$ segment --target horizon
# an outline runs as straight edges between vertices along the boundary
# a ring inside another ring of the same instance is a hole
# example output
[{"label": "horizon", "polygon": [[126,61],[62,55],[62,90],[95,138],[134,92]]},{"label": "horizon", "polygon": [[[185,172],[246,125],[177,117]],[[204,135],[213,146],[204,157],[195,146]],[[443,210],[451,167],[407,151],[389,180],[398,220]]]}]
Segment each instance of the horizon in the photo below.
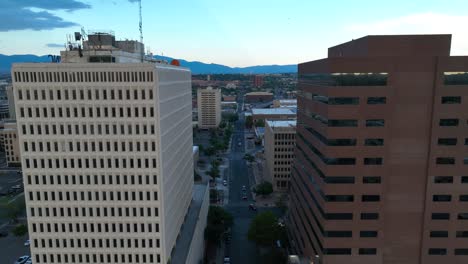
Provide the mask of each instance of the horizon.
[{"label": "horizon", "polygon": [[[195,62],[225,65],[231,67],[245,67],[263,65],[296,65],[303,62],[326,58],[328,48],[333,46],[369,35],[422,34],[452,34],[452,55],[468,55],[468,37],[464,32],[464,25],[468,24],[468,16],[461,12],[468,7],[468,1],[454,0],[449,7],[443,2],[435,0],[429,1],[416,0],[410,3],[399,0],[390,3],[364,0],[356,4],[336,0],[324,3],[311,3],[301,0],[295,0],[286,5],[280,1],[269,2],[265,0],[252,2],[242,0],[235,3],[219,3],[212,0],[190,1],[184,0],[179,3],[142,1],[144,46],[155,54]],[[83,27],[88,31],[97,28],[115,31],[116,39],[139,39],[138,22],[138,0],[126,0],[103,1],[95,0],[72,0],[56,2],[22,0],[18,1],[6,0],[0,4],[0,13],[6,20],[0,27],[0,53],[7,55],[33,55],[40,56],[59,53],[66,43],[66,35],[78,31]],[[334,12],[317,12],[317,10],[330,10]]]}]

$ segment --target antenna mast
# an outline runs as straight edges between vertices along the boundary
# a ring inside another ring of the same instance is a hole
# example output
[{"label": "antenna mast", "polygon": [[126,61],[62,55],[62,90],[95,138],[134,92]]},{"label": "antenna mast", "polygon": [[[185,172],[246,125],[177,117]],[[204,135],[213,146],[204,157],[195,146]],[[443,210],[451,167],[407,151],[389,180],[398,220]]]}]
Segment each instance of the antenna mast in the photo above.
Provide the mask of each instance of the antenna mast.
[{"label": "antenna mast", "polygon": [[141,62],[143,62],[144,58],[144,53],[143,40],[142,23],[142,7],[141,0],[139,0],[139,22],[140,40],[141,45],[140,48]]}]

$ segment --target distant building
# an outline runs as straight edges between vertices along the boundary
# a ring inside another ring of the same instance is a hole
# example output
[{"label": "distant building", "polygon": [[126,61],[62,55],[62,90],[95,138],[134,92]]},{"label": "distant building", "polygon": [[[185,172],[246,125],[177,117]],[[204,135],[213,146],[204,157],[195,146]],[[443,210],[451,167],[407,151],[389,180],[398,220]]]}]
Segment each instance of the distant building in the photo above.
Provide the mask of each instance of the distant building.
[{"label": "distant building", "polygon": [[3,123],[3,127],[0,131],[0,138],[1,136],[0,143],[1,141],[4,149],[8,166],[19,166],[21,163],[20,153],[19,140],[17,134],[17,125],[15,120],[5,120]]},{"label": "distant building", "polygon": [[236,102],[236,96],[229,96],[225,95],[221,98],[223,98],[223,102]]},{"label": "distant building", "polygon": [[297,108],[297,100],[295,99],[278,99],[273,101],[273,107],[275,108],[286,107]]},{"label": "distant building", "polygon": [[9,113],[10,106],[8,100],[1,100],[0,103],[0,120],[5,120],[10,119],[10,111]]},{"label": "distant building", "polygon": [[264,83],[264,76],[260,75],[255,75],[253,78],[253,86],[256,87],[262,87]]},{"label": "distant building", "polygon": [[197,93],[198,115],[198,125],[200,129],[217,128],[221,121],[221,89],[215,89],[211,87],[208,87],[204,89],[198,89]]},{"label": "distant building", "polygon": [[468,263],[468,76],[468,56],[450,56],[451,35],[386,35],[364,37],[328,49],[328,58],[300,64],[298,68],[298,116],[295,158],[291,177],[290,204],[288,219],[295,252],[302,252],[312,263],[335,264],[349,263],[370,264],[429,264],[444,263],[457,264]]},{"label": "distant building", "polygon": [[235,83],[229,83],[226,85],[226,89],[236,89],[237,87]]},{"label": "distant building", "polygon": [[285,108],[270,108],[266,109],[262,108],[256,108],[252,109],[252,118],[254,123],[258,122],[260,120],[264,121],[269,120],[292,120],[296,119],[296,113],[295,109]]},{"label": "distant building", "polygon": [[277,121],[267,120],[265,124],[264,141],[264,155],[266,162],[266,168],[267,178],[272,184],[275,191],[287,191],[289,187],[292,162],[294,157],[294,152],[296,128],[296,120],[289,120],[285,121],[281,120]]},{"label": "distant building", "polygon": [[14,86],[10,85],[6,87],[7,98],[9,107],[9,118],[12,119],[16,120],[15,102],[14,101],[13,87]]},{"label": "distant building", "polygon": [[258,103],[271,102],[273,99],[273,95],[272,93],[264,92],[253,92],[249,93],[246,93],[244,96],[245,103]]}]

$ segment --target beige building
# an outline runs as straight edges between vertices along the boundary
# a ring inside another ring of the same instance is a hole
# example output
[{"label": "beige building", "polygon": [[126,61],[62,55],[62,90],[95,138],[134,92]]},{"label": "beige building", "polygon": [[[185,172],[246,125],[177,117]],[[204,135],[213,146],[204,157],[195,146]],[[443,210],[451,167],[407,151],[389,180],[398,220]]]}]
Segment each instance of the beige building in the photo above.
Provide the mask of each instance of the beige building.
[{"label": "beige building", "polygon": [[191,96],[191,74],[188,69],[150,61],[140,62],[139,49],[131,50],[132,42],[117,45],[114,36],[97,33],[102,36],[89,35],[84,50],[72,48],[62,52],[62,63],[25,63],[13,65],[12,72],[24,182],[29,234],[33,263],[168,263],[175,246],[192,199],[193,178]]},{"label": "beige building", "polygon": [[282,107],[291,108],[297,108],[297,100],[295,99],[275,99],[277,100],[273,100],[273,108],[278,108]]},{"label": "beige building", "polygon": [[216,128],[218,127],[221,121],[221,89],[215,89],[211,87],[208,87],[204,89],[198,89],[197,94],[198,116],[198,124],[199,128],[203,129]]},{"label": "beige building", "polygon": [[295,109],[283,108],[270,108],[266,109],[262,108],[256,108],[252,109],[252,118],[254,123],[255,123],[261,120],[263,121],[268,120],[292,120],[296,119],[296,113]]},{"label": "beige building", "polygon": [[3,123],[4,128],[0,130],[0,138],[1,136],[0,142],[2,142],[6,156],[6,161],[8,166],[16,166],[21,164],[20,155],[19,142],[17,134],[17,125],[15,120],[5,120]]},{"label": "beige building", "polygon": [[290,176],[291,172],[291,166],[294,156],[294,152],[296,128],[296,120],[282,120],[274,121],[268,120],[265,125],[264,140],[264,144],[265,148],[264,155],[266,163],[266,177],[272,184],[275,191],[287,191],[289,187]]}]

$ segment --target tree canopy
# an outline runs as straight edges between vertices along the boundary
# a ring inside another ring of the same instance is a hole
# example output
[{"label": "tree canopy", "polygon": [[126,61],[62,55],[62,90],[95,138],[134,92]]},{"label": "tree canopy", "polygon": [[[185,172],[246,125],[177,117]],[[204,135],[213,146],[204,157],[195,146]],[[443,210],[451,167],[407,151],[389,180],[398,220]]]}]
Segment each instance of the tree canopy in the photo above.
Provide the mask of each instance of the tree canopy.
[{"label": "tree canopy", "polygon": [[205,238],[209,243],[213,244],[218,245],[221,239],[223,233],[231,227],[233,223],[233,218],[231,214],[222,208],[217,206],[210,206],[208,213],[207,224],[205,231]]},{"label": "tree canopy", "polygon": [[266,196],[267,195],[271,194],[273,191],[273,187],[271,183],[266,181],[259,184],[255,187],[254,192],[258,195]]},{"label": "tree canopy", "polygon": [[279,237],[280,229],[279,231],[278,221],[275,215],[271,211],[267,211],[257,214],[256,216],[252,221],[249,228],[248,233],[248,239],[254,242],[259,245],[264,246],[272,246]]}]

